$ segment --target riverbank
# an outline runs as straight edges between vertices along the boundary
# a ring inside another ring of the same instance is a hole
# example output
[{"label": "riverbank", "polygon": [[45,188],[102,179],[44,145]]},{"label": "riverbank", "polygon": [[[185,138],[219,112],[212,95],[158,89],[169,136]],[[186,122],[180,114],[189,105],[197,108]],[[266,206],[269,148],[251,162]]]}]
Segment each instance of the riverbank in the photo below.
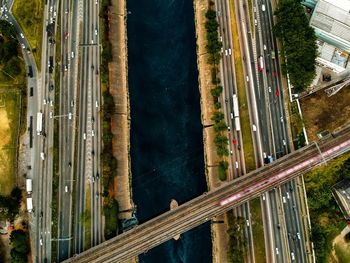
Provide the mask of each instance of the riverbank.
[{"label": "riverbank", "polygon": [[[222,184],[218,177],[218,165],[220,160],[216,152],[216,148],[214,142],[215,134],[213,128],[214,123],[211,119],[214,111],[215,111],[213,98],[211,94],[211,90],[214,86],[211,79],[212,65],[208,64],[209,55],[206,49],[207,42],[205,25],[206,19],[205,14],[209,7],[208,1],[194,0],[194,1],[196,36],[197,48],[197,63],[199,74],[198,78],[200,93],[201,117],[203,128],[203,138],[205,158],[205,165],[206,177],[209,190],[216,188]],[[213,262],[222,263],[227,262],[227,246],[228,242],[226,218],[226,215],[221,215],[213,219],[213,221],[224,221],[226,224],[212,224],[211,228],[213,245],[212,248]]]},{"label": "riverbank", "polygon": [[[127,80],[127,48],[126,17],[127,14],[125,1],[111,0],[110,12],[109,13],[110,18],[109,35],[110,42],[112,43],[112,62],[109,63],[109,88],[115,104],[115,111],[111,119],[111,128],[113,136],[112,144],[113,148],[113,154],[117,161],[117,175],[114,179],[114,189],[110,189],[114,192],[114,198],[118,201],[119,209],[118,219],[122,219],[131,218],[133,206],[131,197],[132,195],[130,185],[131,180],[129,151],[130,147],[130,115],[129,96]],[[127,262],[137,262],[135,258]]]}]

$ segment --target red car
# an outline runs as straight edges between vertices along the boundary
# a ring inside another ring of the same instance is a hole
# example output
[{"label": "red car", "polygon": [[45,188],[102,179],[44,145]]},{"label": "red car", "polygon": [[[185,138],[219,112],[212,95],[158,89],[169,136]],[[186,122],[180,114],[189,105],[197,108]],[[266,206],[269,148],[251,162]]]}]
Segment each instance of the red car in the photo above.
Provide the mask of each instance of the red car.
[{"label": "red car", "polygon": [[233,140],[233,144],[236,145],[237,143],[237,141],[235,137]]},{"label": "red car", "polygon": [[277,73],[274,69],[273,74],[275,78],[277,75]]},{"label": "red car", "polygon": [[279,90],[280,89],[276,88],[276,92],[275,93],[278,98],[279,95]]}]

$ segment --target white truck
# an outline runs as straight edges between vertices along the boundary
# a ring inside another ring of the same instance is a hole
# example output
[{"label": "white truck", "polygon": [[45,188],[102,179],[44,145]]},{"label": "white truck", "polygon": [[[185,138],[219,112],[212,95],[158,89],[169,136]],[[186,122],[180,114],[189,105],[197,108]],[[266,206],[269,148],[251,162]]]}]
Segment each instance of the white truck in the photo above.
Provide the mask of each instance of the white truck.
[{"label": "white truck", "polygon": [[42,133],[43,116],[42,112],[38,112],[37,115],[37,135],[41,135]]},{"label": "white truck", "polygon": [[28,198],[27,199],[27,210],[30,214],[33,210],[33,207],[32,198],[30,197]]},{"label": "white truck", "polygon": [[26,179],[26,190],[28,195],[30,195],[32,192],[32,179]]}]

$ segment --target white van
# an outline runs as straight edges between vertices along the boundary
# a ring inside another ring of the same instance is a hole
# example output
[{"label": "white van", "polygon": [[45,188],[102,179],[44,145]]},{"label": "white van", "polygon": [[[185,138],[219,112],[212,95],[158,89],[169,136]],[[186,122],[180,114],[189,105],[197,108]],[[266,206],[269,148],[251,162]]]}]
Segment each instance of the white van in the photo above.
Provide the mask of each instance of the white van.
[{"label": "white van", "polygon": [[265,5],[263,3],[261,7],[263,12],[266,10]]},{"label": "white van", "polygon": [[68,191],[68,186],[66,184],[65,189],[66,194]]},{"label": "white van", "polygon": [[44,160],[45,160],[45,154],[46,153],[42,152],[40,154],[41,159]]}]

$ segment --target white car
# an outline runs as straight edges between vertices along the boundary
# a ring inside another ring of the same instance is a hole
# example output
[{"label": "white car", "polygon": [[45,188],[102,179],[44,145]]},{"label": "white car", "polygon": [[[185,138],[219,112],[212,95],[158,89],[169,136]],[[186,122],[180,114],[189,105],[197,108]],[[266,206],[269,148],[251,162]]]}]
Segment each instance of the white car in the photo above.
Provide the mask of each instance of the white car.
[{"label": "white car", "polygon": [[20,33],[21,38],[25,38],[24,37],[23,33]]},{"label": "white car", "polygon": [[99,106],[99,104],[97,100],[96,99],[95,105],[97,109]]},{"label": "white car", "polygon": [[97,28],[96,27],[95,32],[96,37],[98,33]]},{"label": "white car", "polygon": [[229,55],[231,55],[232,54],[231,49],[231,48],[228,49]]},{"label": "white car", "polygon": [[68,115],[69,120],[73,119],[72,118],[72,113],[70,111]]},{"label": "white car", "polygon": [[286,146],[286,141],[284,140],[282,141],[284,146]]},{"label": "white car", "polygon": [[286,195],[287,199],[291,199],[290,198],[289,192],[286,192]]},{"label": "white car", "polygon": [[301,239],[300,234],[301,233],[297,232],[297,238],[300,240]]},{"label": "white car", "polygon": [[83,134],[83,139],[86,140],[86,133]]},{"label": "white car", "polygon": [[264,51],[265,50],[267,49],[267,48],[265,44],[263,46]]},{"label": "white car", "polygon": [[67,184],[65,187],[65,191],[67,194],[68,190],[69,190]]},{"label": "white car", "polygon": [[43,246],[43,241],[41,237],[40,239],[39,243],[40,241],[40,246]]},{"label": "white car", "polygon": [[249,228],[250,225],[249,220],[246,220],[246,223]]},{"label": "white car", "polygon": [[94,130],[91,131],[91,135],[93,138],[94,134]]},{"label": "white car", "polygon": [[46,99],[43,99],[43,104],[46,105],[47,103]]},{"label": "white car", "polygon": [[21,46],[24,50],[25,48],[25,46],[22,42]]},{"label": "white car", "polygon": [[268,90],[271,94],[271,87],[269,85]]},{"label": "white car", "polygon": [[52,110],[49,114],[50,119],[54,118],[53,117],[53,113]]},{"label": "white car", "polygon": [[276,255],[280,254],[279,253],[279,251],[277,247],[276,248]]},{"label": "white car", "polygon": [[71,55],[72,60],[75,56],[74,52],[72,50]]},{"label": "white car", "polygon": [[236,169],[238,169],[238,162],[236,160],[235,165]]},{"label": "white car", "polygon": [[286,197],[284,196],[281,198],[283,199],[283,203],[286,203]]},{"label": "white car", "polygon": [[294,252],[291,252],[291,260],[294,261],[295,259],[295,257]]}]

